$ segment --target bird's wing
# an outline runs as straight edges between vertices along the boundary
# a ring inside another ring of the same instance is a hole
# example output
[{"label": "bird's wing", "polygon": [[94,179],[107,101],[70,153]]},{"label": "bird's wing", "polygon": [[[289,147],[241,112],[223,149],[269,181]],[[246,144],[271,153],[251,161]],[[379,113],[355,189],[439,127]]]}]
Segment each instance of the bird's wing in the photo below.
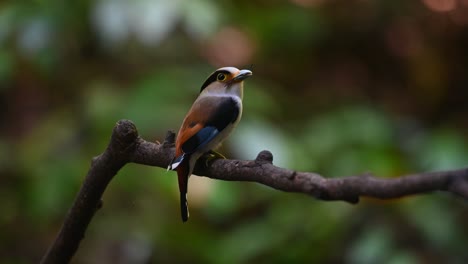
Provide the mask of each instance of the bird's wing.
[{"label": "bird's wing", "polygon": [[225,128],[231,123],[236,121],[240,113],[240,107],[238,101],[231,97],[202,97],[194,105],[184,121],[176,141],[177,157],[183,154],[190,154],[202,148],[214,138]]}]

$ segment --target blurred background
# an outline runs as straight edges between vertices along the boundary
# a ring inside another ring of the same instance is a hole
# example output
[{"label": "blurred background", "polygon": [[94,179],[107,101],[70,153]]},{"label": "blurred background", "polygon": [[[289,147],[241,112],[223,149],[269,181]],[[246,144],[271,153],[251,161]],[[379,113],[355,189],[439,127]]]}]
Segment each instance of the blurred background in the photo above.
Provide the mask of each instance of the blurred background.
[{"label": "blurred background", "polygon": [[[177,130],[206,77],[220,66],[231,66],[253,69],[254,76],[245,82],[244,115],[240,125],[220,151],[230,158],[253,159],[263,148],[273,151],[275,165],[297,170],[318,172],[328,177],[350,176],[370,171],[382,177],[393,177],[407,173],[462,168],[468,164],[468,0],[397,0],[391,1],[263,0],[213,1],[153,0],[13,1],[0,2],[0,263],[37,263],[53,240],[86,174],[92,157],[104,151],[116,121],[120,119],[133,119],[143,139],[162,141],[167,130]],[[298,263],[468,263],[468,203],[447,193],[437,193],[387,201],[364,199],[357,206],[341,202],[321,202],[305,195],[285,193],[254,183],[223,182],[202,177],[191,177],[189,192],[191,219],[185,225],[180,221],[176,174],[159,168],[128,164],[113,180],[104,195],[104,207],[97,212],[72,263]]]}]

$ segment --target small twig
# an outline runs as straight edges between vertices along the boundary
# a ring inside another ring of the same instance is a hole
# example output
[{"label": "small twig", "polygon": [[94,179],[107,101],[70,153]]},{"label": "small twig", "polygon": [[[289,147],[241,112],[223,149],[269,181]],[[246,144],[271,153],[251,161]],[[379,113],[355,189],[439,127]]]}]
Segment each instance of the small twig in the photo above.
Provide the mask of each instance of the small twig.
[{"label": "small twig", "polygon": [[[300,172],[273,166],[273,155],[268,151],[261,151],[254,161],[228,160],[215,160],[209,167],[205,167],[203,162],[198,163],[194,171],[195,175],[204,175],[210,178],[231,181],[247,181],[260,183],[282,191],[304,193],[324,201],[340,200],[356,204],[361,196],[371,197],[381,199],[388,199],[417,194],[427,193],[435,191],[448,191],[468,200],[468,168],[457,170],[414,174],[395,178],[378,178],[369,174],[337,178],[326,178],[316,173]],[[120,120],[114,128],[108,147],[104,152],[93,160],[84,182],[74,202],[65,219],[61,229],[56,239],[43,258],[41,263],[68,263],[75,253],[96,210],[100,208],[102,195],[108,184],[121,168],[129,162],[166,168],[174,154],[174,142],[175,136],[173,132],[168,132],[165,141],[161,144],[151,143],[140,138],[134,124],[128,120]]]}]

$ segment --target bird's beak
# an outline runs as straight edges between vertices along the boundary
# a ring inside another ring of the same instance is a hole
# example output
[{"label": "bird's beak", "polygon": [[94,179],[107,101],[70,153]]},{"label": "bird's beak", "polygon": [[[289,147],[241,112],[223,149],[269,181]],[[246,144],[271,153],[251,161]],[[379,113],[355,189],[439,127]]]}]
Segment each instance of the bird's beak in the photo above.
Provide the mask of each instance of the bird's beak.
[{"label": "bird's beak", "polygon": [[240,81],[244,80],[249,77],[252,76],[252,72],[250,70],[242,69],[244,70],[240,70],[237,75],[233,78],[233,81]]}]

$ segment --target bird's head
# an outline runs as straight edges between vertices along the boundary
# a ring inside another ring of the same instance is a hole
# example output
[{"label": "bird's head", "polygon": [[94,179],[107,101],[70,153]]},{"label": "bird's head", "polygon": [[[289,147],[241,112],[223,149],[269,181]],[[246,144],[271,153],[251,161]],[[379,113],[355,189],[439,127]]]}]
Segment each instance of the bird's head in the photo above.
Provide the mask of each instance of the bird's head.
[{"label": "bird's head", "polygon": [[251,71],[246,69],[240,70],[234,67],[224,67],[217,70],[211,74],[203,84],[201,88],[200,93],[219,94],[227,93],[236,95],[242,98],[243,81],[244,80],[252,75]]}]

